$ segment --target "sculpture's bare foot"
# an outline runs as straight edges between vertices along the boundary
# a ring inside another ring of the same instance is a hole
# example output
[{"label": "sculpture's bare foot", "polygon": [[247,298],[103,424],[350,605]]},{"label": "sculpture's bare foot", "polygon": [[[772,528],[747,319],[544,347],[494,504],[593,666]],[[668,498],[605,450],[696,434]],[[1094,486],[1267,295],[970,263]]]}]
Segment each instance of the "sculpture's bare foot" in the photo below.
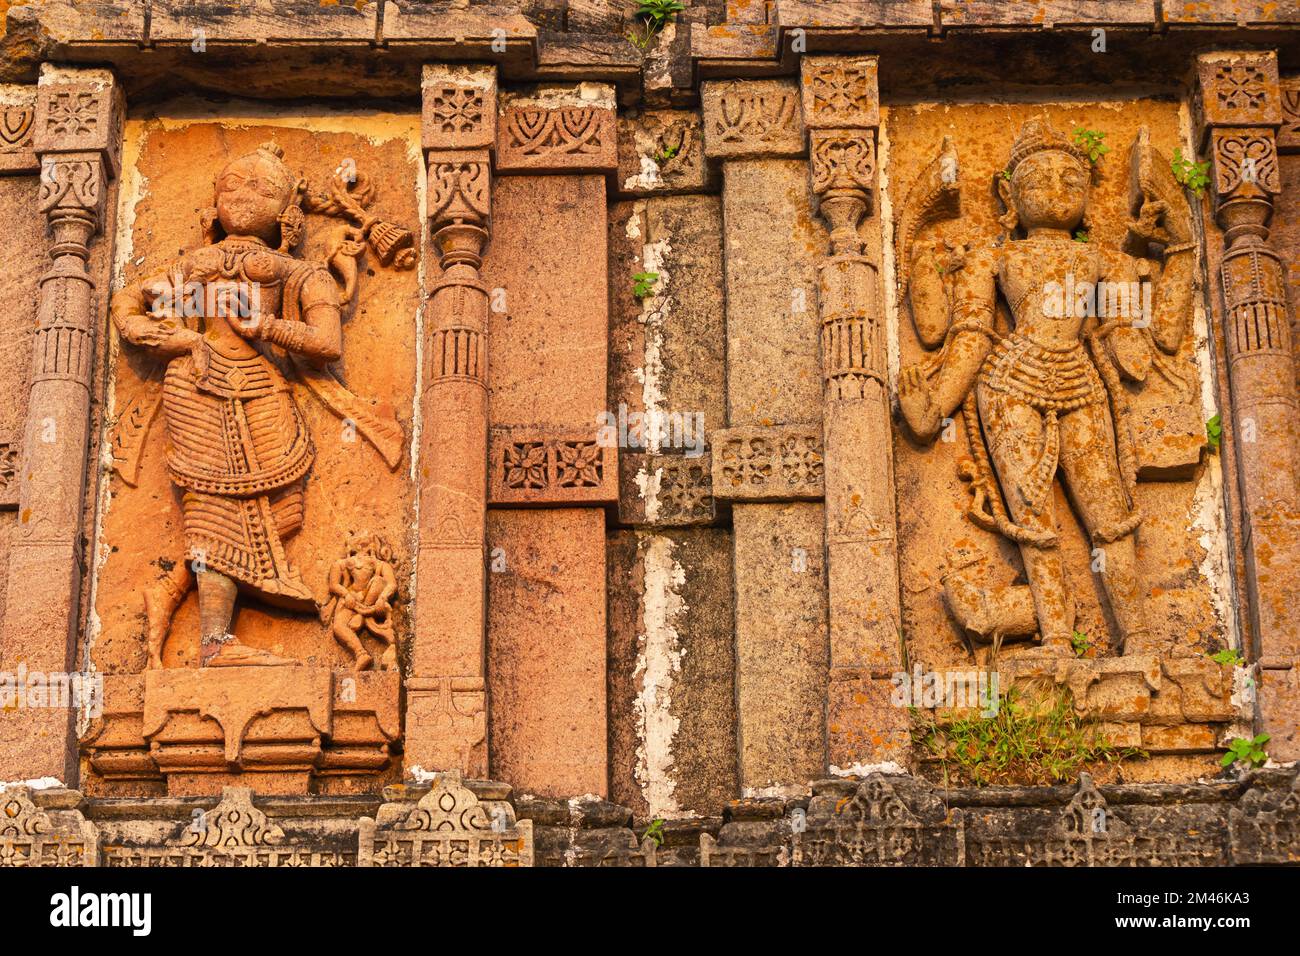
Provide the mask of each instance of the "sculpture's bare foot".
[{"label": "sculpture's bare foot", "polygon": [[359,672],[370,669],[373,663],[373,657],[367,653],[363,651],[356,655],[354,662],[354,669]]},{"label": "sculpture's bare foot", "polygon": [[390,643],[381,655],[380,662],[380,669],[385,670],[392,670],[397,668],[397,663],[396,646]]},{"label": "sculpture's bare foot", "polygon": [[273,654],[267,651],[247,646],[232,637],[220,645],[216,653],[205,664],[209,667],[232,666],[274,666],[293,665],[294,661]]}]

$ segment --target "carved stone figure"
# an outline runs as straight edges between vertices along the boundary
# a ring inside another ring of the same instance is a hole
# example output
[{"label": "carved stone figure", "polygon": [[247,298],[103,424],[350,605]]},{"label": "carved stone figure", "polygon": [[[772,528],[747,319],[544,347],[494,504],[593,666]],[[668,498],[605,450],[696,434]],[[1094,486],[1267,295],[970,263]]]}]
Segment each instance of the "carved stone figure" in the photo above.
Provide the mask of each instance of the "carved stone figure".
[{"label": "carved stone figure", "polygon": [[[284,162],[282,149],[269,143],[227,164],[215,181],[215,205],[202,216],[208,241],[147,279],[124,288],[113,300],[112,319],[125,340],[165,360],[161,400],[168,434],[168,472],[180,490],[188,554],[145,597],[150,668],[160,668],[162,647],[174,610],[197,580],[203,666],[288,664],[288,660],[241,644],[229,631],[237,592],[292,610],[317,611],[315,598],[286,554],[285,541],[304,523],[303,484],[316,452],[289,383],[300,380],[332,411],[370,441],[392,469],[401,460],[402,432],[396,421],[379,415],[331,376],[326,367],[342,355],[341,309],[356,291],[357,263],[368,239],[382,261],[413,265],[410,233],[363,214],[372,191],[360,177],[352,190],[341,179],[327,195],[313,195]],[[294,254],[305,233],[304,204],[311,211],[353,219],[360,228],[345,227],[334,240],[328,263],[303,260]],[[124,418],[137,423],[117,467],[132,484],[145,429],[156,411],[130,409]]]},{"label": "carved stone figure", "polygon": [[[964,468],[972,495],[969,518],[1019,544],[1028,584],[989,590],[957,571],[944,580],[948,606],[965,631],[998,646],[1004,637],[1038,634],[1042,645],[1030,653],[1069,656],[1076,609],[1067,588],[1055,524],[1053,482],[1059,472],[1093,544],[1100,578],[1126,654],[1158,652],[1163,640],[1149,629],[1138,590],[1135,533],[1143,519],[1133,500],[1138,468],[1129,408],[1129,391],[1171,369],[1190,321],[1195,256],[1190,209],[1168,166],[1140,134],[1132,148],[1130,244],[1138,256],[1089,241],[1091,162],[1084,148],[1038,117],[1022,127],[1005,170],[995,178],[1005,232],[998,241],[967,246],[918,243],[911,252],[908,284],[915,328],[924,347],[943,347],[926,360],[902,370],[899,383],[900,410],[916,437],[929,441],[960,407],[972,453]],[[953,215],[960,206],[954,148],[948,143],[913,193],[921,206],[905,212],[902,234],[906,245],[927,223]],[[1144,257],[1154,244],[1162,249],[1163,269]]]},{"label": "carved stone figure", "polygon": [[374,661],[361,642],[359,634],[364,629],[384,643],[385,649],[380,658],[380,669],[396,669],[397,663],[391,601],[397,591],[397,579],[392,563],[392,550],[380,536],[366,532],[349,534],[346,544],[346,556],[334,562],[329,574],[330,597],[321,609],[322,622],[330,623],[335,638],[351,652],[356,670],[367,670]]}]

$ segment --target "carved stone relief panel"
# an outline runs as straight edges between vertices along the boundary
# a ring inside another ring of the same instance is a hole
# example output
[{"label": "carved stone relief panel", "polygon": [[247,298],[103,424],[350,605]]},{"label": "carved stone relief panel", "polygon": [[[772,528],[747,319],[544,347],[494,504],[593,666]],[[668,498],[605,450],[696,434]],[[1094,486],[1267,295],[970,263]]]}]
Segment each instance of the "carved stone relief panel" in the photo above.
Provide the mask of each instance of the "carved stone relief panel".
[{"label": "carved stone relief panel", "polygon": [[[910,658],[933,670],[959,669],[991,658],[1015,664],[1023,657],[1083,661],[1085,671],[1122,654],[1159,671],[1158,661],[1189,657],[1212,673],[1221,705],[1189,752],[1206,751],[1237,714],[1208,654],[1233,645],[1222,496],[1224,466],[1206,440],[1206,421],[1215,413],[1203,294],[1198,288],[1200,242],[1189,207],[1196,198],[1173,179],[1171,157],[1193,153],[1172,104],[975,106],[891,109],[887,117],[899,365],[895,389],[903,420],[895,439],[904,628]],[[1121,719],[1146,722],[1136,711]]]},{"label": "carved stone relief panel", "polygon": [[[419,118],[327,116],[301,122],[268,116],[215,120],[132,120],[127,123],[122,208],[131,226],[119,242],[110,420],[96,576],[96,628],[90,636],[92,661],[127,698],[106,703],[104,721],[88,729],[83,746],[92,768],[120,781],[148,771],[150,762],[131,757],[115,715],[140,714],[143,747],[175,791],[213,792],[234,773],[264,771],[258,790],[293,792],[317,777],[322,787],[351,787],[359,776],[393,773],[399,726],[400,664],[410,629],[411,420],[415,378],[420,159]],[[93,792],[103,781],[92,772],[85,787]]]}]

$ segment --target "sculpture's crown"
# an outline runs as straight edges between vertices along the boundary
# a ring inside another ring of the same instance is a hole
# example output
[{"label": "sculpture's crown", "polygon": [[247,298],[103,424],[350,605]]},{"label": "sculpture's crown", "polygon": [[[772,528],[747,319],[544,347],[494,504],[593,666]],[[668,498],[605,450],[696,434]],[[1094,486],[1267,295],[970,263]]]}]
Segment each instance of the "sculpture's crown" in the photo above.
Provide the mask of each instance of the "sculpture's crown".
[{"label": "sculpture's crown", "polygon": [[1065,134],[1054,129],[1044,116],[1039,115],[1029,120],[1022,127],[1013,145],[1007,170],[1012,173],[1020,162],[1034,153],[1047,150],[1061,151],[1073,156],[1086,166],[1089,162],[1087,154],[1081,147],[1071,141]]}]

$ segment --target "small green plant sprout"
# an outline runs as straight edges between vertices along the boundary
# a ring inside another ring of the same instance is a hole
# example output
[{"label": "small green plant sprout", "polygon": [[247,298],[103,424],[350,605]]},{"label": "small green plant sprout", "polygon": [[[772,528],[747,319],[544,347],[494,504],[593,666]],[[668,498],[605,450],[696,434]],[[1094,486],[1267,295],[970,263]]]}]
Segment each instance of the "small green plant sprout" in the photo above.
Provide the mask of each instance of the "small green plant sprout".
[{"label": "small green plant sprout", "polygon": [[640,5],[633,17],[642,23],[642,30],[639,36],[635,28],[628,36],[629,41],[643,52],[647,50],[650,43],[677,14],[683,12],[685,8],[679,0],[641,0]]},{"label": "small green plant sprout", "polygon": [[1220,446],[1222,435],[1222,422],[1220,414],[1216,414],[1206,421],[1206,430],[1207,442],[1211,450],[1217,452]]},{"label": "small green plant sprout", "polygon": [[1175,148],[1171,162],[1171,170],[1176,181],[1193,191],[1197,197],[1202,196],[1206,187],[1209,183],[1209,161],[1195,162],[1187,159],[1182,156],[1180,148]]},{"label": "small green plant sprout", "polygon": [[1102,156],[1109,152],[1110,148],[1102,144],[1106,134],[1104,133],[1079,127],[1074,129],[1073,134],[1075,144],[1082,148],[1088,156],[1091,163],[1095,165],[1099,162]]},{"label": "small green plant sprout", "polygon": [[657,164],[662,166],[677,156],[681,146],[673,146],[665,145],[654,157]]},{"label": "small green plant sprout", "polygon": [[1077,229],[1073,236],[1074,242],[1087,243],[1091,240],[1088,231],[1083,229]]},{"label": "small green plant sprout", "polygon": [[665,821],[661,818],[654,818],[642,836],[642,840],[651,839],[655,841],[658,846],[662,847],[665,839],[663,828]]},{"label": "small green plant sprout", "polygon": [[1257,768],[1263,765],[1269,758],[1263,746],[1270,738],[1269,734],[1263,733],[1253,738],[1236,738],[1230,741],[1228,749],[1221,761],[1221,766],[1228,767],[1239,762],[1244,763],[1251,768]]},{"label": "small green plant sprout", "polygon": [[1084,657],[1092,648],[1092,644],[1085,632],[1079,631],[1074,631],[1071,637],[1071,645],[1074,652],[1077,657]]},{"label": "small green plant sprout", "polygon": [[659,273],[655,272],[639,272],[633,276],[633,293],[636,298],[643,299],[649,296],[653,293],[653,289],[659,278]]},{"label": "small green plant sprout", "polygon": [[1010,170],[1003,169],[999,174],[1002,179],[1008,182],[1011,182],[1012,176]]},{"label": "small green plant sprout", "polygon": [[1226,648],[1215,653],[1207,655],[1218,664],[1229,666],[1241,666],[1244,660],[1236,649]]}]

